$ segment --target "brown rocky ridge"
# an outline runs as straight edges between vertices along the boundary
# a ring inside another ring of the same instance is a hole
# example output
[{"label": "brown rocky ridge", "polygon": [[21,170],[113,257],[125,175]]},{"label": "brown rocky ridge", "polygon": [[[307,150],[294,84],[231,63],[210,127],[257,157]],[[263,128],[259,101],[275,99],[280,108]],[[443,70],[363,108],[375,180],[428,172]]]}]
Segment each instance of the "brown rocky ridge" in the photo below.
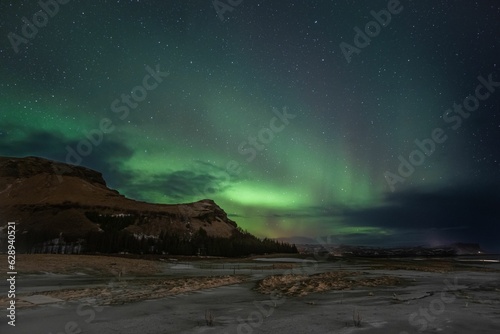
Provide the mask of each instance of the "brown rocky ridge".
[{"label": "brown rocky ridge", "polygon": [[[26,233],[35,234],[43,233],[51,238],[62,236],[73,239],[83,238],[90,232],[96,232],[111,228],[114,231],[127,231],[134,235],[155,237],[165,232],[185,237],[203,229],[208,236],[230,238],[238,228],[235,222],[228,218],[226,213],[214,201],[207,199],[192,203],[180,204],[154,204],[133,200],[125,197],[115,190],[108,188],[102,174],[88,168],[66,164],[36,157],[17,158],[11,157],[0,157],[0,232],[5,233],[5,228],[8,221],[16,222],[17,235]],[[114,226],[104,225],[103,217],[110,218]]]}]

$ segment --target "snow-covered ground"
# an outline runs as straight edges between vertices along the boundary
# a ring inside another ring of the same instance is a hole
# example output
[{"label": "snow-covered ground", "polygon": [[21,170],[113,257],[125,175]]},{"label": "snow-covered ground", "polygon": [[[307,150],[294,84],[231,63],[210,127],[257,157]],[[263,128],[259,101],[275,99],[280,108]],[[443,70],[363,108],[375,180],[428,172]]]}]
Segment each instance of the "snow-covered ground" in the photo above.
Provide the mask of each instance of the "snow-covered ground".
[{"label": "snow-covered ground", "polygon": [[[476,271],[472,270],[441,273],[406,270],[375,270],[365,266],[344,264],[320,263],[317,272],[348,270],[358,271],[367,276],[390,275],[402,279],[404,283],[393,287],[382,286],[355,288],[349,290],[314,293],[301,297],[262,294],[254,290],[257,281],[276,272],[254,271],[249,280],[242,283],[175,295],[159,299],[141,301],[122,305],[100,306],[89,300],[53,303],[17,310],[16,328],[7,325],[6,316],[0,323],[0,333],[81,333],[121,333],[125,334],[140,333],[212,333],[216,334],[265,333],[281,334],[296,333],[381,333],[407,334],[412,333],[500,333],[500,273],[494,272]],[[213,319],[213,326],[207,326],[205,316]]]}]

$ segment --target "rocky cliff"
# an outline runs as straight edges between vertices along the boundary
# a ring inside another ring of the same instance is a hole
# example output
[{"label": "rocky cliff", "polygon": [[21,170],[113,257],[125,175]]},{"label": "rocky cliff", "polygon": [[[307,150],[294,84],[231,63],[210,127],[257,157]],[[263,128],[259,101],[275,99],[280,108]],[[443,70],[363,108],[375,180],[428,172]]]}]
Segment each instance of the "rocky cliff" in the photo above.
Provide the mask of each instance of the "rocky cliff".
[{"label": "rocky cliff", "polygon": [[228,218],[225,212],[214,201],[207,199],[198,202],[172,205],[147,203],[128,199],[115,190],[108,188],[101,173],[87,168],[70,165],[36,157],[17,158],[0,157],[0,228],[10,221],[16,221],[18,233],[43,233],[51,237],[61,235],[76,238],[85,236],[88,232],[109,230],[118,231],[124,230],[136,235],[157,236],[164,232],[185,237],[196,232],[201,228],[205,230],[209,236],[230,237],[237,228],[236,223]]}]

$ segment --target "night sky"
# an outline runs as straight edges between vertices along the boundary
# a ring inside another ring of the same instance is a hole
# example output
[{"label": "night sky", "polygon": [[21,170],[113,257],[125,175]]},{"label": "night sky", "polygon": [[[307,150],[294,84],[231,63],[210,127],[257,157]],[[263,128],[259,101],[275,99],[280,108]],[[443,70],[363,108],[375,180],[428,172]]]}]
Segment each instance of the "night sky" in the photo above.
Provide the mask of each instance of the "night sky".
[{"label": "night sky", "polygon": [[391,246],[398,245],[437,245],[460,241],[480,243],[486,249],[500,250],[500,64],[500,4],[494,0],[472,1],[275,1],[227,0],[215,1],[58,1],[44,0],[48,7],[35,1],[0,1],[0,155],[21,157],[33,155],[101,170],[109,186],[134,199],[160,203],[180,203],[212,198],[243,228],[260,237],[329,236],[332,243]]}]

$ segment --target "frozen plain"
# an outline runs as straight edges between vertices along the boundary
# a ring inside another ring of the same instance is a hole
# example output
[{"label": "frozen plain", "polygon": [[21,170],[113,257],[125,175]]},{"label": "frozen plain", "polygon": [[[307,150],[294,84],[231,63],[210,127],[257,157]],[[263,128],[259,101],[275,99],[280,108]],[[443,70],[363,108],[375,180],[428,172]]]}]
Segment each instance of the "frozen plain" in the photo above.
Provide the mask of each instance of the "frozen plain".
[{"label": "frozen plain", "polygon": [[[255,290],[256,283],[271,274],[291,273],[285,270],[241,270],[237,274],[246,275],[247,279],[241,283],[168,296],[163,298],[144,300],[118,305],[99,305],[99,301],[91,298],[55,302],[17,310],[16,327],[8,326],[6,317],[0,324],[0,333],[122,333],[126,334],[169,333],[274,333],[395,333],[399,334],[416,333],[500,333],[500,271],[482,271],[483,265],[476,268],[472,265],[463,270],[441,273],[424,271],[375,269],[366,261],[341,264],[329,262],[319,263],[313,273],[348,271],[361,272],[363,277],[396,276],[404,283],[394,286],[356,287],[346,290],[334,290],[309,294],[305,296],[265,295]],[[72,275],[57,278],[58,284],[51,284],[54,280],[46,275],[34,275],[26,278],[21,287],[25,291],[39,291],[79,287],[83,289],[110,283],[104,280]],[[165,274],[169,277],[212,276],[233,274],[230,268],[206,267],[202,268],[188,264],[166,264]],[[120,295],[122,287],[116,285],[114,293]],[[212,326],[207,325],[206,317],[214,321]],[[488,265],[490,269],[500,269],[497,265]]]}]

